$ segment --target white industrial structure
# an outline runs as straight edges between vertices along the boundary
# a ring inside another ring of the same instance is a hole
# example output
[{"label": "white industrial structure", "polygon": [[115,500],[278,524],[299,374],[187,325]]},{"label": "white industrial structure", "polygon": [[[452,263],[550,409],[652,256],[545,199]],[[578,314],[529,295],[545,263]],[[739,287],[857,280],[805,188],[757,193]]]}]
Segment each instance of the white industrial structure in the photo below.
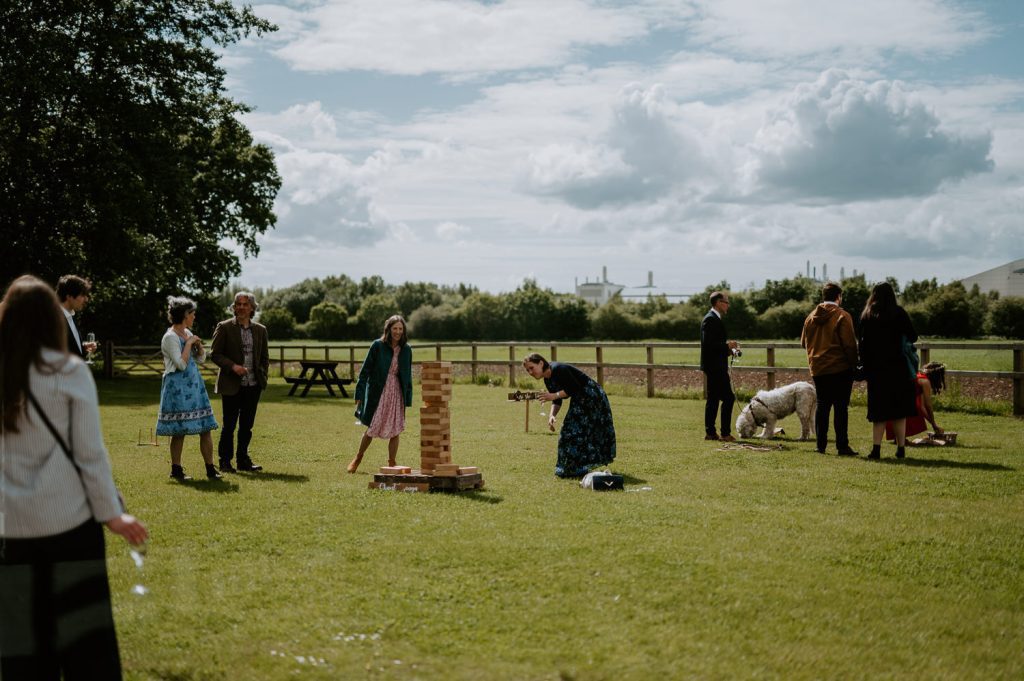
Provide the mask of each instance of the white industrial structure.
[{"label": "white industrial structure", "polygon": [[1003,265],[960,280],[966,289],[971,290],[976,283],[983,294],[995,290],[1001,298],[1009,296],[1024,297],[1024,259],[1019,259]]},{"label": "white industrial structure", "polygon": [[588,302],[594,303],[598,305],[602,305],[608,302],[612,298],[623,290],[625,286],[609,282],[607,276],[607,267],[603,266],[601,280],[593,282],[586,281],[580,285],[577,278],[576,285],[576,295]]}]

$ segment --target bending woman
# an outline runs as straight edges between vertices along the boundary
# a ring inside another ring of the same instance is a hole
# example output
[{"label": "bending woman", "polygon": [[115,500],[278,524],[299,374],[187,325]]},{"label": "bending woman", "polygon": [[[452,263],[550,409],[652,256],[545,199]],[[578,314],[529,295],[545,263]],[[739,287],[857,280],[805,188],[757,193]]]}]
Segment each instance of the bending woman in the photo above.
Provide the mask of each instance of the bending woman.
[{"label": "bending woman", "polygon": [[395,466],[400,436],[405,427],[405,408],[412,405],[412,351],[407,342],[406,326],[405,321],[400,315],[393,315],[386,320],[382,337],[374,341],[361,367],[355,393],[356,417],[368,428],[362,437],[357,454],[347,467],[349,473],[355,472],[373,438],[388,439],[388,466]]},{"label": "bending woman", "polygon": [[54,292],[44,281],[25,275],[12,282],[0,307],[0,452],[0,495],[5,522],[0,523],[0,677],[6,681],[65,678],[121,679],[121,668],[110,599],[102,524],[134,545],[148,538],[144,524],[122,512],[100,426],[97,392],[91,373],[82,360],[66,351],[66,324]]},{"label": "bending woman", "polygon": [[[916,403],[917,414],[906,419],[905,433],[908,437],[926,431],[926,424],[931,424],[936,435],[940,435],[945,432],[937,423],[935,418],[932,396],[940,393],[945,387],[945,365],[938,362],[929,362],[917,373],[915,386],[916,390]],[[886,439],[892,441],[895,437],[895,432],[890,421],[886,426]]]},{"label": "bending woman", "polygon": [[560,433],[555,474],[560,477],[581,477],[591,470],[611,463],[616,457],[616,439],[609,401],[603,389],[590,377],[572,365],[556,362],[549,363],[543,356],[535,353],[523,359],[523,365],[529,375],[537,379],[543,379],[548,392],[540,394],[540,402],[552,401],[552,406],[548,421],[549,427],[553,430],[564,399],[570,399],[570,405]]}]

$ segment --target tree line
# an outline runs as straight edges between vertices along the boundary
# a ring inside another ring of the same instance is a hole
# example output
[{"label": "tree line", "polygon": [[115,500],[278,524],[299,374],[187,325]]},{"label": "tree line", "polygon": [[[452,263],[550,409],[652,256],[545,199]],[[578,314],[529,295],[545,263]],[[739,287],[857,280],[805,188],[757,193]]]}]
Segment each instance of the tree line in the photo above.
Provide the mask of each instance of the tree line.
[{"label": "tree line", "polygon": [[[286,288],[254,291],[261,302],[260,320],[275,339],[362,340],[379,335],[384,320],[392,314],[403,314],[414,337],[436,340],[629,340],[652,339],[698,341],[700,321],[709,308],[708,298],[713,290],[730,290],[728,282],[714,284],[683,302],[672,303],[663,296],[651,296],[641,302],[616,298],[598,307],[572,294],[556,293],[527,279],[514,291],[492,295],[469,285],[446,286],[425,282],[385,283],[380,276],[364,277],[358,282],[343,274],[322,279],[312,278]],[[1024,298],[981,293],[976,286],[968,291],[959,281],[940,285],[936,279],[911,281],[902,287],[890,277],[920,335],[961,339],[988,336],[1024,338]],[[799,339],[804,319],[820,300],[821,283],[800,275],[791,279],[767,280],[761,289],[733,292],[727,320],[730,336],[739,339]],[[857,321],[873,286],[862,274],[841,280],[844,307]],[[219,305],[226,308],[238,289],[238,285],[225,288],[219,295]]]}]

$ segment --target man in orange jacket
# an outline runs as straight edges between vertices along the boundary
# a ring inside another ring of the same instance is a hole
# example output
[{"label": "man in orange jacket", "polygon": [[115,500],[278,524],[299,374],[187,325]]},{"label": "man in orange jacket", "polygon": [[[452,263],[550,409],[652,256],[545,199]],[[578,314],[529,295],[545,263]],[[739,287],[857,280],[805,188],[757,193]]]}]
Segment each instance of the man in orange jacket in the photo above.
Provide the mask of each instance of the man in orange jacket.
[{"label": "man in orange jacket", "polygon": [[850,314],[842,308],[842,289],[837,283],[827,282],[822,289],[823,301],[805,319],[801,336],[801,345],[806,349],[810,371],[816,389],[817,401],[815,424],[818,453],[825,454],[830,410],[835,409],[834,422],[837,452],[841,456],[858,456],[848,443],[848,409],[858,355],[853,320]]}]

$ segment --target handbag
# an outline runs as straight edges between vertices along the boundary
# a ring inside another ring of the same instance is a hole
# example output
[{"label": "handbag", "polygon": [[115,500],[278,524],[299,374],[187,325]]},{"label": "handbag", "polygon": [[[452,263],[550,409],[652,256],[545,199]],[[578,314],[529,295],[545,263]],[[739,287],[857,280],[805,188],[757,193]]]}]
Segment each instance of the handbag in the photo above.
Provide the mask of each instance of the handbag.
[{"label": "handbag", "polygon": [[[69,446],[60,435],[30,390],[26,389],[26,393],[31,403],[37,412],[42,418],[49,431],[76,470],[83,487],[83,492],[85,492],[85,484],[82,478],[82,469],[74,459],[72,452]],[[124,498],[120,491],[115,488],[122,513],[126,513],[127,510]],[[86,492],[86,501],[90,506],[88,498],[88,494]]]},{"label": "handbag", "polygon": [[902,354],[907,366],[911,379],[916,378],[920,365],[920,361],[917,350],[913,343],[904,335],[901,339]]}]

